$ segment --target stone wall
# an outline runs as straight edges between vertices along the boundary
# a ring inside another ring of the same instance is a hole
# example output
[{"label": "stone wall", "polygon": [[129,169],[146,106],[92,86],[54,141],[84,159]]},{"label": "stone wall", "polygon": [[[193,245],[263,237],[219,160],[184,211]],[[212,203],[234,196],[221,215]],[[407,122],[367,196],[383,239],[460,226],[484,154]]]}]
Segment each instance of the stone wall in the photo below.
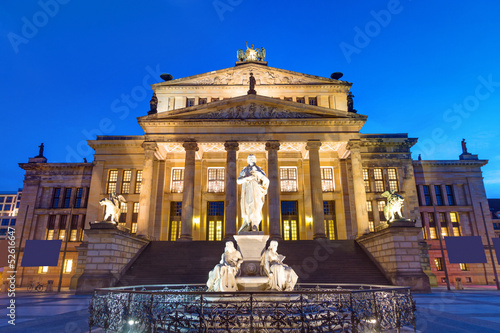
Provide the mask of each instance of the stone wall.
[{"label": "stone wall", "polygon": [[377,263],[391,283],[398,286],[409,286],[414,291],[423,291],[430,292],[429,277],[422,271],[421,262],[420,250],[418,242],[418,236],[420,229],[413,226],[411,222],[401,223],[399,227],[395,221],[390,227],[359,237],[357,241]]},{"label": "stone wall", "polygon": [[82,275],[78,278],[77,287],[77,294],[82,294],[89,293],[98,288],[112,287],[117,283],[123,273],[125,268],[130,261],[138,254],[141,249],[147,245],[149,241],[134,236],[124,231],[118,230],[114,224],[104,222],[92,224],[91,228],[86,234],[88,238],[88,244],[85,256],[86,256],[85,268]]}]

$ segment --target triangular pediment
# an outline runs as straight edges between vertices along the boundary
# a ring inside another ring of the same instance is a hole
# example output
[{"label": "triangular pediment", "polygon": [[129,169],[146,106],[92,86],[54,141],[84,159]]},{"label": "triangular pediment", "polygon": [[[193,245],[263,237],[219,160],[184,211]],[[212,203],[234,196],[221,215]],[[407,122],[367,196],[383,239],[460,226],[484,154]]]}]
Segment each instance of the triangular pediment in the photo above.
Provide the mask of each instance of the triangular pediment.
[{"label": "triangular pediment", "polygon": [[248,63],[237,66],[201,74],[155,84],[154,86],[169,86],[212,85],[248,85],[249,79],[249,74],[252,73],[256,80],[257,85],[300,85],[321,84],[340,85],[349,87],[353,84],[345,81],[336,80],[323,77],[306,74],[271,67],[256,63]]},{"label": "triangular pediment", "polygon": [[359,114],[316,106],[314,106],[257,95],[245,95],[208,104],[194,106],[181,109],[154,114],[138,118],[141,121],[158,121],[163,120],[167,121],[184,120],[228,120],[237,119],[241,120],[254,119],[328,119],[336,118],[339,119],[360,120],[364,121],[367,117]]}]

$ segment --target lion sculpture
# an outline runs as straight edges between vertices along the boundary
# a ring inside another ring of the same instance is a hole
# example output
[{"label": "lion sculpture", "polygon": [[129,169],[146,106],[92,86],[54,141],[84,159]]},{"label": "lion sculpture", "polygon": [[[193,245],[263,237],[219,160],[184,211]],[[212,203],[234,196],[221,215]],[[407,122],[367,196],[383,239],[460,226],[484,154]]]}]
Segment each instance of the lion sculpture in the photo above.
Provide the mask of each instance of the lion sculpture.
[{"label": "lion sculpture", "polygon": [[403,219],[401,210],[403,205],[404,199],[401,195],[396,194],[394,190],[389,191],[385,191],[381,196],[387,198],[387,203],[384,209],[384,215],[388,223],[393,222],[396,218],[396,213],[399,217],[399,219]]},{"label": "lion sculpture", "polygon": [[110,198],[104,198],[99,201],[99,202],[101,206],[105,206],[105,212],[104,221],[106,221],[111,215],[111,222],[117,224],[119,223],[119,219],[121,212],[120,208],[121,204],[121,202],[126,202],[125,198],[121,195],[118,195],[118,197],[115,193],[111,193]]}]

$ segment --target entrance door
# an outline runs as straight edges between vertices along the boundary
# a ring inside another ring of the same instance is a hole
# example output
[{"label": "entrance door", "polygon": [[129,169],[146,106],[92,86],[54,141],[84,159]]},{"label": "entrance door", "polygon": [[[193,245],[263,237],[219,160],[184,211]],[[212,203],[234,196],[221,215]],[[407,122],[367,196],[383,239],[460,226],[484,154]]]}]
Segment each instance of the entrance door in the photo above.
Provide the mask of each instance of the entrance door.
[{"label": "entrance door", "polygon": [[325,201],[323,202],[324,208],[324,214],[325,232],[327,236],[330,240],[333,240],[338,239],[337,227],[335,211],[335,201]]},{"label": "entrance door", "polygon": [[297,201],[281,201],[281,210],[282,232],[282,236],[285,241],[292,241],[299,240],[298,219],[298,205]]},{"label": "entrance door", "polygon": [[182,202],[171,202],[170,208],[170,212],[169,235],[169,240],[171,241],[175,241],[179,238],[181,230],[181,224],[182,206]]},{"label": "entrance door", "polygon": [[208,241],[221,241],[223,237],[224,223],[223,224],[224,218],[224,201],[218,201],[216,202],[208,202],[207,227],[207,231],[206,233]]}]

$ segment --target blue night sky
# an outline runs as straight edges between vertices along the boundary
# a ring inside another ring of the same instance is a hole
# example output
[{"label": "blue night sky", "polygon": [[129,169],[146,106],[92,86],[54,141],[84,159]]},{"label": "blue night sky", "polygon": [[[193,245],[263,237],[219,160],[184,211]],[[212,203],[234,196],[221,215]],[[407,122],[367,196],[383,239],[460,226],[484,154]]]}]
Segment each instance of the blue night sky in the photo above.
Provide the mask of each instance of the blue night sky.
[{"label": "blue night sky", "polygon": [[2,111],[2,162],[0,166],[0,190],[15,190],[22,186],[23,172],[17,165],[38,154],[38,144],[45,142],[45,155],[50,162],[81,162],[85,156],[91,162],[93,151],[84,143],[98,134],[121,135],[139,135],[143,133],[135,118],[147,114],[152,91],[148,85],[162,81],[158,74],[167,72],[178,78],[234,66],[237,48],[245,49],[245,40],[266,49],[269,66],[327,77],[336,70],[345,73],[342,79],[353,83],[354,105],[358,112],[370,116],[362,133],[407,133],[420,141],[413,149],[415,160],[420,152],[423,159],[457,159],[461,151],[460,141],[465,137],[470,152],[490,161],[483,169],[487,195],[491,198],[500,198],[499,108],[500,104],[500,20],[500,2],[492,0],[475,2],[403,0],[364,1],[310,0],[304,3],[286,1],[238,0],[87,1],[51,0],[32,1],[4,0],[0,4],[0,52],[2,59],[0,89],[0,107]]}]

